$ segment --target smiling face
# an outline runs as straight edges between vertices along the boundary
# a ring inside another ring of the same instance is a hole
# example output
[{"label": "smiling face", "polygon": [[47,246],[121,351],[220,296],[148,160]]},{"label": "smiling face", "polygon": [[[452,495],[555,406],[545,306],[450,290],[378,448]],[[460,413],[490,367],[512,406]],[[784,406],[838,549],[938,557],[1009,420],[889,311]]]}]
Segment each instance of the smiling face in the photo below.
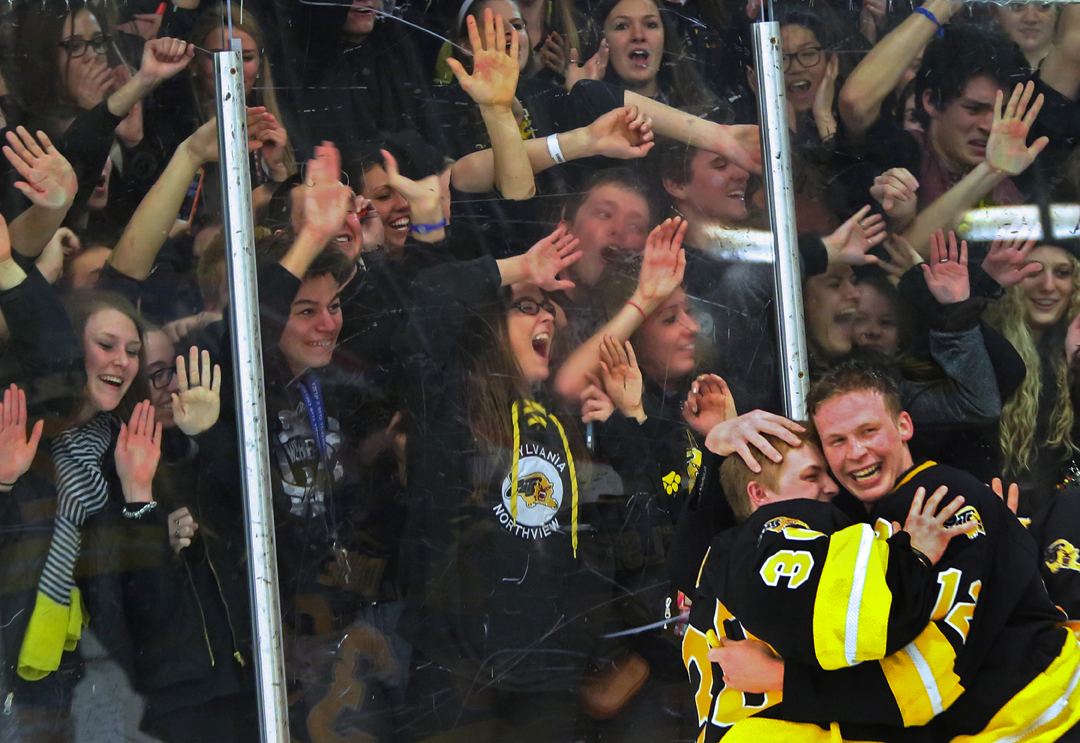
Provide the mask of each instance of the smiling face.
[{"label": "smiling face", "polygon": [[384,227],[384,242],[389,250],[401,253],[409,234],[410,222],[408,201],[389,185],[386,170],[379,164],[365,171],[362,196],[374,203]]},{"label": "smiling face", "polygon": [[[74,58],[70,57],[65,47],[58,47],[58,61],[61,84],[66,89],[71,100],[80,102],[79,89],[86,81],[96,76],[107,67],[106,55],[96,52],[92,47],[88,47],[83,55]],[[66,19],[61,35],[61,42],[77,37],[87,41],[102,36],[103,32],[95,16],[84,8]]]},{"label": "smiling face", "polygon": [[551,345],[555,334],[555,314],[551,310],[556,308],[534,284],[513,284],[511,304],[522,302],[525,307],[530,308],[533,304],[540,310],[532,316],[518,307],[511,306],[507,312],[507,329],[511,350],[526,381],[531,385],[546,380],[550,373],[549,362]]},{"label": "smiling face", "polygon": [[689,182],[681,185],[665,179],[664,186],[674,199],[676,209],[690,221],[702,220],[730,225],[740,222],[747,217],[745,194],[749,173],[720,155],[699,148],[689,163]]},{"label": "smiling face", "polygon": [[1028,325],[1032,330],[1040,332],[1058,323],[1068,310],[1074,289],[1073,285],[1075,268],[1073,262],[1064,250],[1055,246],[1036,246],[1029,255],[1030,261],[1040,264],[1041,270],[1036,274],[1026,278],[1019,285],[1024,297],[1025,317]]},{"label": "smiling face", "polygon": [[950,103],[942,110],[935,108],[930,99],[930,91],[924,92],[923,105],[931,120],[929,130],[930,139],[935,150],[956,173],[966,173],[985,159],[987,143],[993,121],[993,112],[996,94],[1002,88],[988,76],[979,76],[969,81],[960,97]]},{"label": "smiling face", "polygon": [[881,393],[869,391],[854,391],[831,398],[819,405],[814,420],[826,459],[837,481],[869,508],[892,490],[901,475],[914,465],[906,442],[912,437],[913,429],[910,417],[905,411],[894,416],[888,409]]},{"label": "smiling face", "polygon": [[349,42],[355,44],[361,44],[372,31],[375,24],[377,0],[354,0],[346,19],[342,32],[343,37]]},{"label": "smiling face", "polygon": [[342,325],[339,295],[340,288],[331,274],[305,278],[291,306],[289,317],[279,343],[293,374],[298,376],[308,369],[324,367],[330,363]]},{"label": "smiling face", "polygon": [[578,250],[582,251],[582,257],[567,270],[574,280],[585,288],[594,286],[599,280],[606,266],[618,258],[644,250],[649,221],[649,206],[645,198],[636,192],[613,184],[605,184],[593,188],[578,210],[568,230],[579,240]]},{"label": "smiling face", "polygon": [[83,348],[87,378],[86,395],[89,407],[93,413],[114,410],[120,403],[139,371],[139,355],[142,344],[135,323],[127,316],[114,308],[103,308],[89,316],[83,334]]},{"label": "smiling face", "polygon": [[807,334],[821,353],[827,358],[834,358],[850,352],[852,341],[852,325],[859,305],[860,293],[854,282],[854,273],[851,267],[845,264],[832,264],[825,273],[811,277],[805,281],[803,299]]},{"label": "smiling face", "polygon": [[171,374],[170,382],[161,389],[152,380],[158,372],[164,372],[156,377],[160,379],[170,377],[162,370],[175,369],[176,355],[174,347],[170,339],[162,331],[151,331],[144,335],[145,353],[145,378],[150,391],[150,400],[155,409],[155,419],[162,424],[163,428],[171,428],[175,426],[171,394],[179,392],[179,385],[175,373]]},{"label": "smiling face", "polygon": [[994,17],[1006,32],[1020,47],[1030,60],[1034,55],[1036,59],[1041,59],[1052,44],[1057,15],[1052,3],[1013,3],[993,9]]},{"label": "smiling face", "polygon": [[657,77],[663,57],[665,34],[657,5],[651,0],[621,0],[610,12],[604,22],[604,32],[610,48],[609,64],[624,85],[645,96],[655,95],[658,91]]},{"label": "smiling face", "polygon": [[[202,90],[212,93],[215,89],[214,63],[212,53],[231,50],[227,29],[216,28],[198,45],[207,51],[199,51],[198,81]],[[258,75],[261,61],[260,51],[253,37],[242,30],[234,29],[234,35],[242,42],[243,67],[245,95],[250,95]]]},{"label": "smiling face", "polygon": [[804,442],[801,446],[792,448],[785,454],[783,464],[778,476],[777,491],[753,481],[747,490],[755,509],[769,503],[801,499],[816,500],[822,502],[831,502],[838,492],[838,487],[833,478],[829,476],[827,463],[818,447],[811,442]]},{"label": "smiling face", "polygon": [[871,283],[863,283],[858,286],[860,293],[858,308],[852,327],[852,339],[856,346],[871,348],[883,354],[893,356],[899,348],[899,319],[895,308],[889,298]]},{"label": "smiling face", "polygon": [[[790,70],[785,70],[785,84],[788,101],[798,113],[805,113],[812,110],[816,94],[827,69],[827,61],[825,53],[819,53],[819,61],[811,66],[806,67],[796,57],[790,60]],[[800,25],[787,25],[781,28],[782,47],[784,55],[792,55],[813,50],[821,50],[821,45],[814,32]]]},{"label": "smiling face", "polygon": [[643,373],[651,378],[667,390],[677,388],[679,380],[693,372],[695,365],[696,339],[700,331],[700,325],[690,313],[690,300],[680,287],[654,312],[647,319],[635,335],[634,343],[639,365]]}]

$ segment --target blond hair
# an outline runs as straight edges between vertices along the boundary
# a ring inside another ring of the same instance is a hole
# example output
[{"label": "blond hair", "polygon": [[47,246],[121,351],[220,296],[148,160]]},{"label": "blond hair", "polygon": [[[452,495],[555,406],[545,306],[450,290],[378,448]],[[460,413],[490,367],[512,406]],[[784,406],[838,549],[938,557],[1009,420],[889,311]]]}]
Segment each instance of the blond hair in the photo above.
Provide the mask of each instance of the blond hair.
[{"label": "blond hair", "polygon": [[[1003,408],[999,426],[999,446],[1003,473],[1013,475],[1025,472],[1032,466],[1037,445],[1035,438],[1040,398],[1043,388],[1042,362],[1035,337],[1027,321],[1026,300],[1022,287],[1018,285],[1009,289],[1001,300],[987,310],[985,319],[1011,343],[1024,361],[1026,374],[1018,390]],[[1051,353],[1056,398],[1049,419],[1049,429],[1045,445],[1054,448],[1064,448],[1070,453],[1080,451],[1071,436],[1074,414],[1068,382],[1068,367],[1063,347],[1057,347]],[[1065,317],[1060,322],[1067,323],[1080,312],[1080,263],[1069,251],[1065,251],[1072,268],[1072,293]]]}]

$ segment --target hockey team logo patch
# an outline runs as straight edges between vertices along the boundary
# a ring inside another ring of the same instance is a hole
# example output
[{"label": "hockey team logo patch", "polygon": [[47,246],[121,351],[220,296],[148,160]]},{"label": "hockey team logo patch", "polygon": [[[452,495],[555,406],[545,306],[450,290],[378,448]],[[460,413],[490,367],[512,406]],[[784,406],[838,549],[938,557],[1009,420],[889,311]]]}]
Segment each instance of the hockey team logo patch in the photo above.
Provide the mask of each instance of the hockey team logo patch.
[{"label": "hockey team logo patch", "polygon": [[986,534],[981,517],[977,511],[973,506],[964,506],[945,523],[946,527],[964,524],[974,521],[977,525],[976,530],[966,535],[970,539],[974,539],[981,535]]},{"label": "hockey team logo patch", "polygon": [[1071,570],[1080,572],[1080,551],[1068,541],[1063,539],[1058,539],[1051,543],[1047,548],[1044,555],[1044,560],[1047,567],[1053,574],[1061,570]]},{"label": "hockey team logo patch", "polygon": [[781,516],[768,521],[762,526],[762,531],[768,531],[778,533],[782,533],[786,528],[791,527],[802,529],[809,529],[808,525],[804,522],[800,520],[788,517]]},{"label": "hockey team logo patch", "polygon": [[527,539],[543,538],[558,530],[559,524],[556,516],[563,502],[564,490],[561,470],[566,466],[561,456],[532,445],[524,445],[518,463],[517,476],[516,508],[512,507],[511,500],[513,493],[512,473],[508,473],[502,482],[501,501],[492,509],[502,527],[518,536]]}]

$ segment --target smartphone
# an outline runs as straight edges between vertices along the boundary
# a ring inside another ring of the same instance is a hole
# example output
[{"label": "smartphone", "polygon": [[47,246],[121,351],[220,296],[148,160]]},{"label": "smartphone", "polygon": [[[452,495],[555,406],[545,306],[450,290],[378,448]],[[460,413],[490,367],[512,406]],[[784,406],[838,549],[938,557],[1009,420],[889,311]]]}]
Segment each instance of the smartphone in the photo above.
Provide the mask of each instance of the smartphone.
[{"label": "smartphone", "polygon": [[177,217],[178,221],[190,222],[196,210],[200,197],[205,173],[204,169],[200,168],[197,174],[190,184]]}]

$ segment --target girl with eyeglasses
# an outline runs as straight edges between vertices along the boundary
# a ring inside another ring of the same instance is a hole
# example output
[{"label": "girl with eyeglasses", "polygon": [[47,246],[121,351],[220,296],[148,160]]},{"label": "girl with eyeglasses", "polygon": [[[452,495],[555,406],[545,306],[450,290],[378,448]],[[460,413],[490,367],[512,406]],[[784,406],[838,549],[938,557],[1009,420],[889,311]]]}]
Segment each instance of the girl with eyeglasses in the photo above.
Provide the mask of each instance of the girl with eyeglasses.
[{"label": "girl with eyeglasses", "polygon": [[492,726],[492,741],[574,741],[579,688],[594,645],[585,630],[591,607],[606,607],[604,565],[595,561],[597,547],[584,496],[592,478],[588,455],[573,413],[558,408],[546,389],[564,316],[548,294],[571,286],[559,274],[578,259],[577,240],[562,226],[519,257],[444,264],[421,273],[414,283],[410,328],[402,348],[409,375],[408,508],[402,559],[409,567],[405,611],[397,627],[414,648],[406,699],[411,738],[418,739],[483,721]]},{"label": "girl with eyeglasses", "polygon": [[140,146],[144,138],[140,104],[145,97],[188,65],[195,50],[180,40],[164,38],[145,43],[138,68],[114,61],[117,48],[99,16],[81,0],[66,1],[47,0],[19,6],[15,11],[15,88],[20,104],[25,110],[25,125],[33,131],[44,130],[73,165],[80,185],[74,208],[78,209],[92,193],[115,141],[127,152]]}]

